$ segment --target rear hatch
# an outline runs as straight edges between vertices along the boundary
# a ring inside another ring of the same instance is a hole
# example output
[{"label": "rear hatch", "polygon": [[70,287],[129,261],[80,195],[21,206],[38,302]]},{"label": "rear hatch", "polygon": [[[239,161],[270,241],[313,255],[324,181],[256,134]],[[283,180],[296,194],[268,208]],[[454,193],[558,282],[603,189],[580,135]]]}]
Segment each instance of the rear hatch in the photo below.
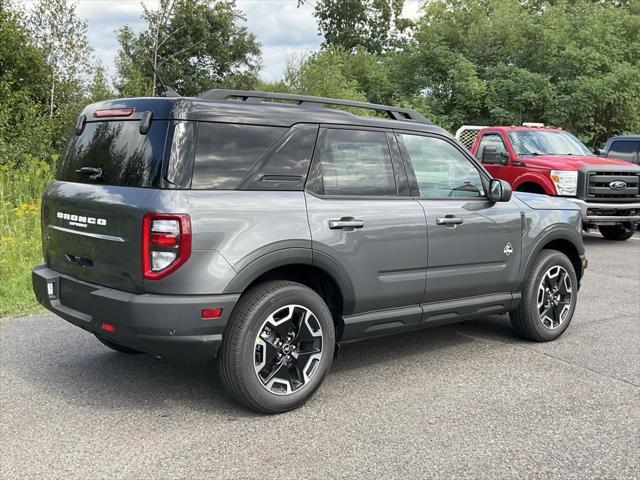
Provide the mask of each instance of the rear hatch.
[{"label": "rear hatch", "polygon": [[74,132],[60,161],[55,181],[49,185],[44,194],[42,210],[43,232],[43,250],[46,263],[50,268],[84,281],[126,291],[139,292],[144,291],[141,256],[142,220],[156,189],[162,186],[163,163],[171,99],[137,99],[95,104],[87,107],[80,116]]}]

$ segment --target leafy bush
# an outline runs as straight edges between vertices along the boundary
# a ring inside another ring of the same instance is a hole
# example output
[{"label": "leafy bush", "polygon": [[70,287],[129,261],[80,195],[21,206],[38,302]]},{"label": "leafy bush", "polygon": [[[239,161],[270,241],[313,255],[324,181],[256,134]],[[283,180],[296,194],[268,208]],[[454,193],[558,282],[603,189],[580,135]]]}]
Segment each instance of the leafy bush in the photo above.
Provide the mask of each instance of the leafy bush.
[{"label": "leafy bush", "polygon": [[31,268],[36,264],[42,262],[42,255],[40,233],[40,195],[52,177],[52,169],[49,163],[30,157],[20,168],[6,165],[0,165],[0,238],[0,316],[12,315],[31,312],[38,307],[31,289]]}]

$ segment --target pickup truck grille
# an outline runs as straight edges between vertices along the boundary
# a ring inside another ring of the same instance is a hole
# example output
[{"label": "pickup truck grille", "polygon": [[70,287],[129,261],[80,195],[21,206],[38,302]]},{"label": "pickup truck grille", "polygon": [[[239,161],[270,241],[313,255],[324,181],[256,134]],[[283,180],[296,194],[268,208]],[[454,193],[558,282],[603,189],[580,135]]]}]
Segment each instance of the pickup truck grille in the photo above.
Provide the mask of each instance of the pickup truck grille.
[{"label": "pickup truck grille", "polygon": [[587,177],[587,198],[599,199],[612,201],[619,200],[632,200],[640,198],[640,174],[637,172],[588,172]]}]

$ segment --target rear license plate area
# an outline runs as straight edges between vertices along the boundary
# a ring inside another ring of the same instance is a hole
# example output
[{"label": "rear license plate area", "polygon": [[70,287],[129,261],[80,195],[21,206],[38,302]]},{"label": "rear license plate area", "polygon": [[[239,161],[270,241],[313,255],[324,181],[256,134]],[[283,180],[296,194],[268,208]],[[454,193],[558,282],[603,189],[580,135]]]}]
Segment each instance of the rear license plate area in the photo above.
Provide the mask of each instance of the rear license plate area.
[{"label": "rear license plate area", "polygon": [[95,289],[95,288],[64,278],[60,278],[58,290],[59,300],[61,304],[67,307],[80,312],[89,312],[91,307],[92,300],[90,295]]}]

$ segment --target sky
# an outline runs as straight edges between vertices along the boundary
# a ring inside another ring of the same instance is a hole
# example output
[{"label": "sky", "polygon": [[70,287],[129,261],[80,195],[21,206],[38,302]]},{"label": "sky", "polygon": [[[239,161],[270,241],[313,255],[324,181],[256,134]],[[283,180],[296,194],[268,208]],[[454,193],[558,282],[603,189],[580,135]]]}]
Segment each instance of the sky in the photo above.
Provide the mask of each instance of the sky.
[{"label": "sky", "polygon": [[[246,25],[257,37],[262,46],[262,68],[261,76],[264,80],[273,81],[282,78],[288,59],[298,57],[318,49],[322,41],[322,37],[318,33],[316,21],[313,15],[313,1],[309,2],[297,9],[297,0],[237,0],[237,7],[246,14]],[[114,61],[118,47],[115,32],[119,27],[128,24],[136,31],[142,30],[145,25],[141,19],[142,7],[140,0],[79,0],[77,9],[79,16],[88,22],[88,39],[97,56],[107,68],[110,74],[115,75]],[[413,19],[417,16],[420,4],[419,0],[405,0],[404,15]],[[145,0],[144,4],[151,8],[157,6],[159,0]]]}]

